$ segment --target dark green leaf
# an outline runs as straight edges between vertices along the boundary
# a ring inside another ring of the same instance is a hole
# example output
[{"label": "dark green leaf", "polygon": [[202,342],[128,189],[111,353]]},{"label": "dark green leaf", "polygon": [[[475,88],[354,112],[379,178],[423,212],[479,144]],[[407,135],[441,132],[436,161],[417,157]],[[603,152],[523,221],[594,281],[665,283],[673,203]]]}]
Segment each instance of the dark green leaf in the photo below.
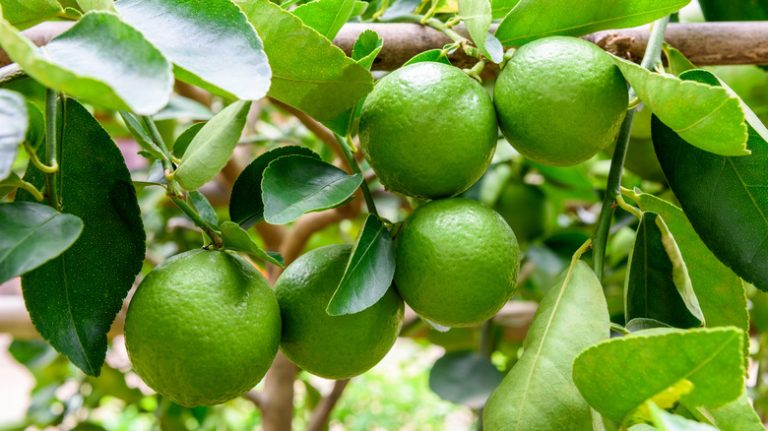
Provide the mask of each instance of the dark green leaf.
[{"label": "dark green leaf", "polygon": [[418,54],[407,61],[403,66],[421,62],[438,62],[450,65],[450,61],[447,56],[447,54],[444,50],[440,49],[431,49]]},{"label": "dark green leaf", "polygon": [[286,146],[276,148],[262,154],[247,166],[238,177],[233,186],[230,199],[229,210],[231,220],[239,224],[244,228],[248,228],[263,218],[264,212],[264,205],[261,186],[264,171],[270,163],[280,157],[291,155],[303,155],[317,158],[319,161],[319,156],[307,148],[298,146]]},{"label": "dark green leaf", "polygon": [[285,224],[293,221],[305,213],[323,210],[338,206],[349,200],[363,181],[362,174],[347,175],[344,171],[314,157],[295,155],[278,158],[271,162],[263,173],[262,186],[262,195],[264,203],[264,219],[271,224]]},{"label": "dark green leaf", "polygon": [[518,46],[530,41],[547,36],[560,35],[577,36],[600,30],[633,27],[656,20],[678,10],[687,4],[691,0],[613,0],[608,4],[596,1],[574,3],[569,0],[521,0],[510,12],[501,23],[496,32],[496,36],[504,46]]},{"label": "dark green leaf", "polygon": [[204,221],[214,227],[218,226],[218,217],[213,207],[206,197],[200,191],[193,191],[189,193],[189,200],[198,213]]},{"label": "dark green leaf", "polygon": [[18,202],[14,203],[0,204],[0,284],[11,278],[25,273],[36,268],[61,254],[73,244],[81,234],[83,227],[82,219],[70,214],[62,214],[45,205],[29,202]]},{"label": "dark green leaf", "polygon": [[743,348],[744,332],[735,328],[683,329],[654,329],[635,333],[630,336],[605,341],[585,350],[574,361],[573,378],[581,393],[593,408],[616,423],[621,423],[642,404],[665,391],[684,385],[688,388],[678,394],[685,405],[717,407],[735,399],[743,392]]},{"label": "dark green leaf", "polygon": [[699,0],[699,4],[704,15],[707,21],[757,21],[768,20],[768,1],[764,0],[730,0],[726,1],[718,0]]},{"label": "dark green leaf", "polygon": [[377,215],[370,214],[367,218],[351,254],[342,278],[327,307],[327,313],[332,316],[357,313],[366,309],[377,303],[385,294],[390,287],[394,278],[395,262],[392,237]]},{"label": "dark green leaf", "polygon": [[492,19],[496,20],[504,18],[521,0],[491,0],[492,12]]},{"label": "dark green leaf", "polygon": [[192,139],[184,153],[180,163],[175,172],[175,177],[181,186],[187,190],[196,190],[215,176],[226,164],[239,140],[243,130],[251,103],[244,101],[238,101],[228,106],[218,113],[199,130]]},{"label": "dark green leaf", "polygon": [[[358,99],[370,92],[373,86],[372,76],[367,70],[348,57],[327,39],[312,29],[303,24],[299,18],[267,0],[236,0],[240,5],[262,38],[273,74],[269,95],[310,115],[321,121],[334,118],[355,104]],[[296,44],[298,40],[301,44],[300,50]]]},{"label": "dark green leaf", "polygon": [[625,288],[625,318],[627,322],[637,318],[654,319],[674,327],[685,328],[703,326],[704,319],[689,276],[686,265],[675,240],[661,217],[651,212],[645,212],[638,227],[635,241],[629,259]]},{"label": "dark green leaf", "polygon": [[0,180],[3,180],[11,174],[11,169],[16,158],[17,151],[19,146],[26,138],[29,122],[26,104],[24,98],[20,94],[8,90],[0,89]]},{"label": "dark green leaf", "polygon": [[[58,179],[62,211],[80,217],[84,224],[83,232],[77,242],[59,257],[22,277],[22,284],[25,301],[33,322],[42,336],[87,374],[98,375],[105,356],[107,345],[106,335],[141,267],[144,257],[145,236],[135,191],[131,183],[131,177],[120,152],[109,136],[85,108],[72,99],[64,99],[63,131],[60,146],[60,171]],[[40,187],[44,182],[42,173],[30,168],[25,179]],[[19,200],[32,200],[28,194],[19,192]]]},{"label": "dark green leaf", "polygon": [[490,0],[458,0],[459,15],[464,23],[471,38],[482,54],[495,63],[499,63],[502,61],[504,52],[502,45],[496,37],[489,33],[492,21],[492,6]]},{"label": "dark green leaf", "polygon": [[429,378],[429,388],[443,399],[458,404],[462,404],[474,409],[481,408],[494,390],[502,380],[503,375],[488,359],[473,352],[450,352],[437,360],[430,371]]},{"label": "dark green leaf", "polygon": [[162,54],[137,31],[123,22],[115,15],[104,12],[92,12],[87,14],[68,30],[55,38],[44,47],[38,48],[23,36],[4,19],[0,19],[0,44],[12,60],[18,63],[25,72],[44,85],[91,103],[112,109],[131,111],[141,114],[153,114],[167,104],[172,88],[172,78],[171,67]]},{"label": "dark green leaf", "polygon": [[226,221],[221,224],[222,237],[225,248],[232,250],[244,252],[261,261],[268,262],[283,268],[284,262],[282,258],[279,254],[266,252],[257,245],[250,237],[246,231],[237,224],[229,221]]},{"label": "dark green leaf", "polygon": [[21,30],[25,29],[55,16],[59,13],[63,11],[61,5],[55,0],[0,0],[0,5],[2,8],[3,14],[10,24]]},{"label": "dark green leaf", "polygon": [[355,4],[355,0],[313,0],[296,8],[292,12],[302,20],[304,24],[314,29],[329,40],[333,39],[344,24],[351,17]]},{"label": "dark green leaf", "polygon": [[573,360],[582,349],[609,337],[609,317],[606,301],[601,284],[592,270],[584,262],[576,261],[561,276],[557,284],[548,291],[539,306],[523,346],[524,352],[489,400],[484,411],[484,426],[492,430],[529,431],[591,430],[592,419],[589,407],[574,384],[572,377]]},{"label": "dark green leaf", "polygon": [[183,157],[184,154],[194,138],[200,131],[206,123],[202,122],[200,123],[196,123],[192,125],[182,132],[176,139],[174,143],[172,148],[174,156],[179,157]]},{"label": "dark green leaf", "polygon": [[246,100],[258,100],[266,94],[270,86],[271,70],[260,39],[238,8],[230,0],[119,0],[115,5],[122,17],[131,25],[138,29],[174,63],[176,76],[180,79],[224,96]]}]

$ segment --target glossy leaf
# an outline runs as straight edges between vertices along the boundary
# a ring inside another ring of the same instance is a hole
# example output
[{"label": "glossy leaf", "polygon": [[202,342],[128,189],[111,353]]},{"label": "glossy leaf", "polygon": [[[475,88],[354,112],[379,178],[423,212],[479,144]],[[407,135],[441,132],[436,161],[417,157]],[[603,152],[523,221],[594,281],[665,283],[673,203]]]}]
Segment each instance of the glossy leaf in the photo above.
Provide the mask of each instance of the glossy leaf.
[{"label": "glossy leaf", "polygon": [[492,16],[494,20],[503,19],[521,0],[491,0],[492,12]]},{"label": "glossy leaf", "polygon": [[448,352],[436,361],[429,373],[429,388],[446,401],[467,406],[474,409],[482,408],[488,398],[503,379],[502,373],[492,364],[490,360],[474,352]]},{"label": "glossy leaf", "polygon": [[708,414],[714,419],[714,423],[720,431],[766,431],[762,423],[760,418],[754,409],[746,391],[736,400],[717,408],[707,410]]},{"label": "glossy leaf", "polygon": [[747,331],[749,324],[746,296],[741,279],[714,256],[696,233],[682,210],[675,205],[649,194],[639,193],[637,202],[642,210],[654,212],[662,216],[676,240],[688,269],[692,284],[708,326],[735,326]]},{"label": "glossy leaf", "polygon": [[493,22],[491,0],[458,0],[459,15],[464,23],[471,38],[482,54],[495,63],[499,63],[503,60],[504,51],[502,45],[496,37],[489,33],[492,21]]},{"label": "glossy leaf", "polygon": [[669,66],[669,73],[678,76],[682,73],[688,70],[696,69],[696,66],[689,61],[679,50],[669,45],[665,45],[664,50]]},{"label": "glossy leaf", "polygon": [[579,393],[571,377],[574,358],[581,350],[609,336],[609,315],[602,287],[594,273],[584,262],[577,261],[560,278],[557,284],[550,289],[541,301],[523,346],[524,351],[520,359],[512,368],[489,400],[484,411],[484,425],[489,429],[518,430],[591,430],[592,420],[589,406]]},{"label": "glossy leaf", "polygon": [[271,162],[264,172],[262,182],[262,195],[264,203],[264,219],[271,224],[284,224],[289,223],[306,213],[332,208],[340,205],[349,200],[363,181],[362,174],[347,175],[344,171],[314,157],[294,155],[279,158]]},{"label": "glossy leaf", "polygon": [[281,157],[291,155],[301,155],[319,158],[317,154],[305,147],[297,146],[284,146],[275,148],[260,155],[243,170],[234,183],[229,202],[229,212],[231,220],[239,224],[244,228],[248,228],[262,219],[264,215],[264,205],[261,186],[264,171],[271,162]]},{"label": "glossy leaf", "polygon": [[757,21],[768,20],[768,1],[764,0],[731,0],[727,1],[717,0],[699,0],[699,4],[706,20],[709,21]]},{"label": "glossy leaf", "polygon": [[115,5],[122,18],[143,33],[145,37],[158,47],[175,66],[175,74],[180,79],[223,96],[245,100],[257,100],[263,97],[270,88],[271,70],[260,38],[238,8],[229,0],[119,0]]},{"label": "glossy leaf", "polygon": [[196,190],[218,174],[228,161],[241,136],[251,104],[245,101],[238,101],[228,106],[218,113],[201,128],[191,141],[183,155],[180,163],[175,172],[175,177],[181,186],[187,190]]},{"label": "glossy leaf", "polygon": [[405,66],[416,63],[430,61],[434,62],[438,62],[446,64],[451,65],[450,61],[447,56],[447,54],[444,50],[440,49],[432,49],[420,53],[408,60],[403,66]]},{"label": "glossy leaf", "polygon": [[4,19],[0,19],[0,44],[12,60],[18,63],[23,70],[37,81],[48,87],[85,101],[111,109],[131,111],[141,114],[153,114],[167,104],[172,88],[171,67],[162,54],[137,31],[123,22],[115,15],[104,12],[92,12],[85,15],[68,30],[55,38],[44,47],[38,48],[23,36]]},{"label": "glossy leaf", "polygon": [[218,217],[213,207],[206,197],[200,191],[193,191],[189,193],[189,201],[204,221],[214,227],[218,226]]},{"label": "glossy leaf", "polygon": [[496,36],[504,46],[518,46],[530,41],[547,36],[560,35],[578,36],[601,30],[633,27],[654,21],[678,10],[690,2],[690,0],[613,0],[607,3],[594,1],[574,3],[568,0],[521,0],[510,12],[501,23],[496,32]]},{"label": "glossy leaf", "polygon": [[712,426],[690,420],[680,416],[669,413],[652,403],[650,407],[651,416],[655,425],[657,430],[662,431],[718,431],[718,429]]},{"label": "glossy leaf", "polygon": [[651,212],[645,212],[640,222],[632,250],[630,254],[625,285],[625,318],[627,322],[637,318],[654,319],[674,327],[685,328],[703,326],[704,319],[688,273],[687,267],[675,240],[662,218]]},{"label": "glossy leaf", "polygon": [[[109,136],[85,108],[72,99],[64,99],[63,131],[60,146],[60,172],[58,178],[62,211],[80,217],[85,225],[82,234],[75,244],[60,256],[22,277],[22,286],[26,305],[33,322],[41,335],[87,374],[98,375],[105,357],[107,345],[107,333],[142,265],[145,248],[145,236],[135,190],[121,153]],[[41,173],[30,167],[25,179],[40,187],[44,181]],[[19,192],[17,200],[32,200],[28,194]]]},{"label": "glossy leaf", "polygon": [[221,232],[225,248],[246,253],[252,257],[258,260],[271,263],[282,268],[284,264],[282,257],[278,254],[273,254],[265,251],[249,236],[247,232],[236,223],[230,221],[226,221],[221,224]]},{"label": "glossy leaf", "polygon": [[269,59],[273,74],[269,95],[310,115],[319,120],[328,120],[336,117],[355,104],[358,99],[371,91],[373,85],[371,73],[348,57],[327,39],[305,24],[296,16],[267,0],[237,0],[263,40],[265,51]]},{"label": "glossy leaf", "polygon": [[18,93],[0,88],[0,181],[5,179],[12,173],[11,169],[16,158],[18,148],[25,140],[27,133],[29,121],[26,103],[23,97]]},{"label": "glossy leaf", "polygon": [[83,221],[75,215],[59,213],[49,206],[30,202],[17,202],[13,203],[0,204],[0,284],[14,277],[25,273],[36,268],[61,254],[73,244],[81,234],[83,227]]},{"label": "glossy leaf", "polygon": [[581,393],[593,408],[612,421],[619,423],[648,400],[684,381],[688,381],[692,386],[687,394],[682,395],[681,402],[691,406],[719,406],[736,399],[743,390],[743,331],[736,328],[682,329],[657,329],[634,333],[633,335],[602,342],[585,350],[576,357],[573,370],[573,378]]},{"label": "glossy leaf", "polygon": [[194,138],[206,124],[204,121],[200,123],[196,123],[192,125],[182,132],[176,139],[173,145],[172,149],[175,156],[181,158],[184,154]]},{"label": "glossy leaf", "polygon": [[392,284],[395,270],[395,261],[393,243],[390,232],[376,215],[370,214],[367,218],[353,249],[341,280],[326,309],[327,313],[332,316],[358,313],[376,304],[385,294]]},{"label": "glossy leaf", "polygon": [[[673,76],[655,73],[635,64],[614,56],[614,61],[644,104],[666,125],[679,133],[681,137],[691,144],[711,153],[730,156],[749,155],[746,147],[747,127],[739,98],[724,89],[692,81],[685,81]],[[678,109],[684,105],[687,109]]]},{"label": "glossy leaf", "polygon": [[304,24],[314,29],[329,40],[333,39],[344,24],[351,17],[355,4],[355,0],[313,0],[296,8],[292,12],[302,20]]},{"label": "glossy leaf", "polygon": [[60,4],[55,0],[0,0],[0,6],[2,8],[5,19],[12,25],[21,30],[25,29],[55,16],[63,10]]}]

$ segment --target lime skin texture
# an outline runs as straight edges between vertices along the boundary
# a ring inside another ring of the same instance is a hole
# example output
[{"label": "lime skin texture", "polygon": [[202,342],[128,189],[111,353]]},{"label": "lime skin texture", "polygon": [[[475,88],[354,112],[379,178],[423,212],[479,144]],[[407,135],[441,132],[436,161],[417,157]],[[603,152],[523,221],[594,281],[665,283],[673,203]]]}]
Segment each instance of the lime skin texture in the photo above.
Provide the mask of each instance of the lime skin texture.
[{"label": "lime skin texture", "polygon": [[127,314],[125,326],[126,346],[135,371],[154,390],[177,403],[188,407],[218,404],[239,396],[254,387],[264,376],[274,359],[278,349],[281,326],[278,303],[264,276],[237,254],[221,251],[193,250],[173,257],[157,267],[145,277],[132,299]]},{"label": "lime skin texture", "polygon": [[456,195],[466,190],[481,177],[490,163],[498,138],[498,129],[492,101],[482,86],[459,69],[442,63],[422,62],[403,67],[382,78],[367,97],[362,110],[359,133],[363,153],[383,184],[388,190],[415,197],[431,199]]}]

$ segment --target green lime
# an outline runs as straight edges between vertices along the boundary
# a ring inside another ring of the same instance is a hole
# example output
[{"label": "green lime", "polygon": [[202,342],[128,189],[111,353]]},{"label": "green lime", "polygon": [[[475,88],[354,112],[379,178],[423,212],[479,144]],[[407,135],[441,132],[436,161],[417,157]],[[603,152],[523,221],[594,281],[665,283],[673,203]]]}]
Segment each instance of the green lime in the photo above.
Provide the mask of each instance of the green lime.
[{"label": "green lime", "polygon": [[511,182],[504,187],[495,205],[496,210],[513,230],[520,242],[528,242],[544,234],[546,225],[547,217],[546,196],[540,189],[534,186],[518,182]]},{"label": "green lime", "polygon": [[326,308],[344,273],[352,248],[347,245],[331,245],[312,250],[294,261],[281,275],[275,286],[283,323],[281,349],[288,358],[301,368],[311,373],[325,378],[338,379],[348,378],[363,373],[378,363],[392,347],[399,333],[404,309],[402,301],[392,288],[374,305],[364,311],[350,315],[334,316],[327,315]]},{"label": "green lime", "polygon": [[221,403],[236,397],[251,389],[262,379],[275,357],[279,343],[280,325],[279,309],[275,296],[264,277],[249,263],[235,254],[219,251],[194,250],[173,257],[149,273],[139,286],[130,303],[125,324],[125,337],[127,349],[135,371],[153,389],[177,403],[187,407]]},{"label": "green lime", "polygon": [[520,263],[520,250],[514,233],[499,214],[475,201],[460,198],[433,201],[416,209],[406,221],[396,240],[396,261],[395,284],[406,303],[423,317],[441,325],[452,327],[469,326],[483,322],[493,316],[510,298],[514,290]]},{"label": "green lime", "polygon": [[359,131],[363,152],[381,181],[389,190],[420,198],[433,198],[453,196],[466,190],[480,178],[490,163],[498,136],[495,112],[489,96],[481,85],[455,67],[435,62],[420,62],[403,67],[381,79],[366,99],[362,112]]},{"label": "green lime", "polygon": [[494,92],[494,101],[501,129],[507,139],[522,155],[540,163],[557,166],[575,165],[589,159],[614,141],[627,110],[628,98],[626,82],[609,56],[594,44],[577,38],[556,36],[540,39],[522,46],[518,49],[499,75]]}]

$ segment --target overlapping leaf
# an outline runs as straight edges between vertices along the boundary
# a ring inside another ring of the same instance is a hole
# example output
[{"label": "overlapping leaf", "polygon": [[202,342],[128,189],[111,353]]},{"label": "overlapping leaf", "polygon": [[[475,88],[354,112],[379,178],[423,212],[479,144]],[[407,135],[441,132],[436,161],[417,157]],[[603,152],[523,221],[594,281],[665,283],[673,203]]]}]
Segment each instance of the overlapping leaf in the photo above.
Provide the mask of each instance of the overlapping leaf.
[{"label": "overlapping leaf", "polygon": [[54,16],[63,11],[61,5],[55,0],[0,0],[0,5],[4,13],[5,19],[12,25],[21,30],[25,29]]},{"label": "overlapping leaf", "polygon": [[11,169],[16,157],[18,148],[25,140],[29,123],[27,108],[24,98],[18,93],[8,90],[0,89],[0,180],[6,179],[11,173]]},{"label": "overlapping leaf", "polygon": [[241,228],[238,224],[230,221],[226,221],[221,224],[221,230],[224,246],[228,249],[243,252],[258,260],[271,263],[280,267],[284,267],[284,262],[282,258],[279,254],[265,251],[258,246],[245,230]]},{"label": "overlapping leaf", "polygon": [[314,29],[319,33],[331,41],[351,16],[355,5],[355,0],[313,0],[296,8],[292,12],[302,20],[304,24]]},{"label": "overlapping leaf", "polygon": [[459,15],[464,23],[473,41],[480,51],[488,58],[495,63],[501,62],[504,53],[502,45],[496,37],[489,32],[493,20],[492,13],[492,6],[490,0],[458,0],[459,11]]},{"label": "overlapping leaf", "polygon": [[444,399],[451,402],[464,405],[476,409],[482,408],[489,396],[502,380],[503,376],[490,360],[474,352],[450,352],[437,360],[430,371],[429,378],[430,389]]}]

